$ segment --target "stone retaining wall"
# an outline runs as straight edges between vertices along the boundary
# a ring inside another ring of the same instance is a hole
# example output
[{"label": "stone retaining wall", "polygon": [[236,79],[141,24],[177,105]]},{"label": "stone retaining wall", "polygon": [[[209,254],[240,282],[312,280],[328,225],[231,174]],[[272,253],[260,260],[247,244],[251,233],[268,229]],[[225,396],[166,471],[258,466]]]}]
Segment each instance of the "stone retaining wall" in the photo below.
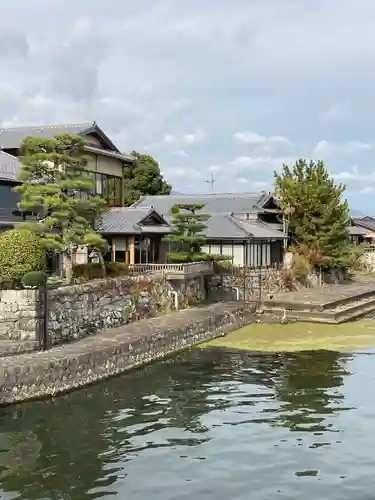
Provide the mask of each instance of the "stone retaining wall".
[{"label": "stone retaining wall", "polygon": [[254,320],[253,309],[243,304],[227,304],[220,303],[202,308],[196,308],[166,315],[162,317],[143,320],[97,335],[87,337],[77,342],[55,347],[48,351],[31,353],[4,358],[0,366],[0,404],[5,405],[34,398],[49,397],[98,381],[166,356],[186,347],[211,339],[248,324]]},{"label": "stone retaining wall", "polygon": [[361,256],[360,261],[363,266],[365,270],[372,272],[375,271],[375,251],[370,251],[365,253]]},{"label": "stone retaining wall", "polygon": [[262,298],[267,294],[272,294],[279,293],[286,290],[282,273],[279,269],[273,268],[262,268],[258,269],[237,267],[230,271],[215,275],[210,279],[209,294],[211,299],[228,300],[252,300]]},{"label": "stone retaining wall", "polygon": [[0,290],[0,335],[13,340],[36,340],[36,334],[39,326],[40,310],[39,293],[35,290]]},{"label": "stone retaining wall", "polygon": [[[97,280],[83,284],[48,290],[48,332],[51,343],[62,343],[132,322],[132,321],[167,313],[175,309],[175,297],[173,292],[177,292],[179,308],[201,303],[207,297],[203,275],[185,280],[168,281],[161,277],[127,277],[104,280]],[[14,340],[37,340],[42,322],[42,309],[38,290],[7,290],[0,292],[0,334]]]}]

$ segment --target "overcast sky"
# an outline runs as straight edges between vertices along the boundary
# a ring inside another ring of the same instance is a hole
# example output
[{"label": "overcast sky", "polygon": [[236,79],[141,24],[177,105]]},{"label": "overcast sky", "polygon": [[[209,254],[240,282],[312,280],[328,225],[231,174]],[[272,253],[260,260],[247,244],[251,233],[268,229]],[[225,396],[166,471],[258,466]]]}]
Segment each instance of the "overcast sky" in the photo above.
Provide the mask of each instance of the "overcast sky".
[{"label": "overcast sky", "polygon": [[205,181],[215,174],[215,191],[251,191],[271,188],[273,170],[300,157],[325,160],[328,167],[338,180],[347,184],[347,194],[353,208],[371,212],[375,191],[375,141],[374,128],[375,106],[375,0],[143,0],[63,0],[0,0],[0,121],[2,126],[37,124],[70,123],[95,120],[123,151],[138,150],[147,151],[158,159],[165,175],[176,191],[203,192],[212,189]]}]

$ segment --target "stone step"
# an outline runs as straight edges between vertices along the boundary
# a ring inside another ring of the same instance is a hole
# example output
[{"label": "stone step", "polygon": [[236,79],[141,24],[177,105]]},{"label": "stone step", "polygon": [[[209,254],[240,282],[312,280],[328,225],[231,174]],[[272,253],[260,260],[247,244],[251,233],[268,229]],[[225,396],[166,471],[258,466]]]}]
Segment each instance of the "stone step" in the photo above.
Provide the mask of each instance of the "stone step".
[{"label": "stone step", "polygon": [[15,341],[3,339],[0,339],[0,357],[3,357],[15,355],[27,353],[35,351],[39,349],[39,343],[35,341]]},{"label": "stone step", "polygon": [[374,311],[375,311],[375,297],[372,297],[361,300],[363,301],[354,301],[350,304],[345,304],[345,308],[342,305],[336,308],[320,311],[312,311],[307,309],[303,310],[299,310],[275,307],[262,307],[262,311],[267,314],[271,314],[280,318],[281,319],[284,315],[284,311],[286,311],[287,320],[309,322],[315,322],[333,324],[338,324],[359,318],[367,315]]},{"label": "stone step", "polygon": [[312,303],[300,301],[294,301],[292,302],[280,299],[278,300],[272,299],[262,300],[262,306],[268,309],[273,308],[284,309],[298,311],[323,312],[323,311],[335,309],[343,306],[350,305],[353,301],[357,302],[357,301],[374,298],[375,300],[375,292],[374,287],[370,289],[366,289],[354,295],[340,298],[339,299],[318,303]]}]

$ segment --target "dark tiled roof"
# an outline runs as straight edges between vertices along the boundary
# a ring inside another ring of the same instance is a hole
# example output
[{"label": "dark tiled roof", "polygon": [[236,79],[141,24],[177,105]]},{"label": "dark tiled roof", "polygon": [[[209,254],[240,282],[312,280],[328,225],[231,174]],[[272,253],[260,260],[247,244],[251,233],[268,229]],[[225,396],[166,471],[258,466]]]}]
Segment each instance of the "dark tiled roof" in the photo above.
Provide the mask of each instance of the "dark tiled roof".
[{"label": "dark tiled roof", "polygon": [[267,224],[259,221],[247,221],[241,220],[233,216],[226,214],[213,214],[207,222],[205,223],[207,227],[205,234],[209,239],[239,239],[243,240],[251,238],[262,239],[284,239],[283,233],[274,229]]},{"label": "dark tiled roof", "polygon": [[89,133],[95,125],[92,121],[87,123],[75,124],[65,124],[41,126],[28,126],[9,128],[0,128],[0,149],[14,149],[19,148],[24,138],[28,136],[36,136],[44,138],[52,138],[57,134],[65,133],[76,134],[82,134]]},{"label": "dark tiled roof", "polygon": [[362,217],[352,218],[352,220],[356,226],[364,227],[365,228],[375,231],[375,218],[368,216],[364,217]]},{"label": "dark tiled roof", "polygon": [[153,233],[165,234],[170,232],[171,228],[164,219],[164,224],[156,225],[142,225],[142,221],[156,211],[148,208],[147,209],[127,207],[122,207],[120,208],[114,208],[102,215],[98,225],[98,230],[104,234],[130,234]]},{"label": "dark tiled roof", "polygon": [[16,158],[11,155],[4,152],[0,150],[0,179],[3,180],[15,181],[20,172],[21,168],[21,164],[18,158]]},{"label": "dark tiled roof", "polygon": [[24,138],[28,136],[36,136],[48,139],[53,137],[57,134],[67,133],[85,136],[93,133],[97,134],[109,149],[105,150],[88,145],[87,150],[91,149],[95,153],[110,156],[111,151],[113,157],[133,163],[134,159],[131,155],[123,155],[109,138],[95,122],[84,122],[86,123],[39,126],[28,126],[9,128],[0,128],[0,149],[18,149],[21,145]]},{"label": "dark tiled roof", "polygon": [[229,193],[207,194],[181,195],[167,195],[145,196],[141,197],[132,207],[153,207],[159,213],[163,215],[170,215],[172,206],[176,204],[189,203],[205,203],[203,211],[210,214],[219,213],[225,214],[234,213],[255,213],[260,211],[262,206],[269,197],[268,193],[263,192],[259,193]]}]

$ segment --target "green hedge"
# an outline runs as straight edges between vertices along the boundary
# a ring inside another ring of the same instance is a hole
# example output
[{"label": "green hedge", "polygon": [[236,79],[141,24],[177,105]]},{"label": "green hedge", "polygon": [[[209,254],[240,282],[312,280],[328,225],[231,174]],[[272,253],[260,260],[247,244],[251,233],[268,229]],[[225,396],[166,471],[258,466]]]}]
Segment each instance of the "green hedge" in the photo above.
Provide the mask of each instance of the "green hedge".
[{"label": "green hedge", "polygon": [[[73,276],[78,279],[88,281],[96,279],[103,279],[103,271],[102,266],[98,263],[92,263],[88,264],[84,264],[76,265],[73,268]],[[108,278],[118,277],[123,276],[129,275],[129,268],[126,264],[113,262],[105,262],[106,276]]]},{"label": "green hedge", "polygon": [[25,287],[29,287],[36,288],[46,284],[48,278],[47,274],[43,271],[32,271],[30,272],[25,274],[22,279],[22,282]]},{"label": "green hedge", "polygon": [[23,229],[11,229],[0,234],[0,280],[3,282],[18,282],[26,273],[34,271],[41,271],[45,269],[46,261],[45,251],[40,242],[40,239],[31,231]]}]

